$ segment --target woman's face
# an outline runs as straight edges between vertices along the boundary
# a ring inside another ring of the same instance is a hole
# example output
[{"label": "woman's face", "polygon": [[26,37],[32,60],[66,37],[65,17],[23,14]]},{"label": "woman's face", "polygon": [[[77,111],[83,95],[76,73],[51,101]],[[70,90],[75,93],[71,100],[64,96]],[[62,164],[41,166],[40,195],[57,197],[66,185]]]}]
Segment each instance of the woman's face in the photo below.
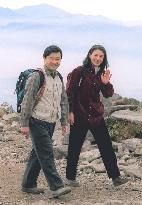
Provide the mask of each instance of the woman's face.
[{"label": "woman's face", "polygon": [[104,54],[103,51],[102,51],[98,49],[96,51],[95,49],[92,53],[92,54],[89,55],[89,57],[91,61],[91,63],[92,63],[94,67],[99,67],[101,63],[102,63],[104,58]]}]

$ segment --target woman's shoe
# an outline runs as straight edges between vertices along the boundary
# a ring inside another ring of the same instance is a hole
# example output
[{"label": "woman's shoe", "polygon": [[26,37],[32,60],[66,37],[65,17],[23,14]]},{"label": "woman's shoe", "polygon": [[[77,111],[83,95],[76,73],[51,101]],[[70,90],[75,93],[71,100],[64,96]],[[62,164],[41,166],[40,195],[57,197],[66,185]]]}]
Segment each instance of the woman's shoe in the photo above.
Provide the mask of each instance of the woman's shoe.
[{"label": "woman's shoe", "polygon": [[112,179],[113,185],[116,186],[122,185],[128,182],[128,179],[125,177],[119,176],[119,177]]},{"label": "woman's shoe", "polygon": [[78,181],[74,180],[69,180],[67,178],[65,184],[72,187],[79,187],[80,186]]}]

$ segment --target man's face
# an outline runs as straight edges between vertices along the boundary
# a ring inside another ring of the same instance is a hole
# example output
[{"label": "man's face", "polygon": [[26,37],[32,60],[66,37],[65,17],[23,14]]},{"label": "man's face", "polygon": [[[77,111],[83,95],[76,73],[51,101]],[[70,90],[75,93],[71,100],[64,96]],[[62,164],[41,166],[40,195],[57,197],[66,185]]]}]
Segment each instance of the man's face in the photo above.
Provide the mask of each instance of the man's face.
[{"label": "man's face", "polygon": [[52,53],[45,58],[44,59],[44,65],[46,65],[48,69],[52,70],[56,70],[60,65],[61,59],[61,53],[59,52],[55,52],[57,53]]}]

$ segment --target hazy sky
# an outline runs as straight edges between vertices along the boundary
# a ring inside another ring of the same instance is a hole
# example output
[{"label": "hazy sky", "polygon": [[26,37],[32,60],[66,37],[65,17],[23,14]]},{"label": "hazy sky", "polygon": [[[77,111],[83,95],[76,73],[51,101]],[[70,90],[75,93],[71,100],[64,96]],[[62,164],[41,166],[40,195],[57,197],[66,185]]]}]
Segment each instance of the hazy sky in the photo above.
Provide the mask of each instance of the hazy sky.
[{"label": "hazy sky", "polygon": [[141,21],[142,23],[142,0],[70,0],[72,1],[64,0],[0,0],[0,6],[4,7],[13,8],[11,9],[19,8],[24,6],[35,5],[43,3],[46,3],[55,6],[72,13],[78,13],[96,15],[102,15],[112,19],[120,20],[125,21]]},{"label": "hazy sky", "polygon": [[[27,67],[34,67],[42,65],[42,51],[45,47],[45,41],[43,38],[43,32],[42,35],[39,31],[29,30],[31,29],[23,31],[19,30],[18,32],[13,30],[8,31],[4,30],[1,30],[0,37],[0,56],[1,74],[0,78],[5,78],[18,76],[21,70],[23,70]],[[124,22],[129,21],[133,21],[138,24],[142,25],[142,0],[0,0],[0,7],[7,7],[12,9],[16,9],[25,6],[38,5],[44,3],[60,8],[71,13],[78,13],[92,15],[101,15],[109,18],[115,20],[120,20]],[[133,36],[132,49],[131,48],[131,42],[128,42],[127,37],[125,42],[119,45],[118,46],[117,40],[119,33],[115,35],[116,37],[116,41],[114,46],[115,52],[110,53],[111,49],[112,49],[109,44],[110,37],[106,42],[103,33],[99,38],[95,37],[97,41],[101,42],[107,46],[109,55],[108,54],[111,69],[113,74],[112,77],[112,81],[115,87],[115,92],[121,95],[125,96],[134,97],[142,100],[140,93],[142,92],[142,83],[141,79],[142,73],[141,64],[142,66],[142,60],[140,55],[135,51],[138,40],[141,48],[141,39],[138,33],[130,34]],[[62,63],[60,72],[65,76],[69,72],[76,66],[81,64],[84,57],[86,53],[82,53],[88,48],[93,39],[87,39],[85,35],[83,39],[87,40],[88,47],[84,48],[84,51],[83,50],[79,52],[75,50],[75,48],[80,49],[78,44],[74,49],[72,46],[74,37],[78,43],[78,40],[75,35],[70,38],[64,45],[69,45],[70,50],[66,50],[64,56]],[[13,96],[13,90],[9,91],[7,88],[7,81],[6,84],[6,88],[3,93],[6,94],[6,92],[12,92],[11,96],[9,93],[6,95],[11,99],[15,99]],[[50,37],[47,36],[48,42],[52,42],[54,35]],[[5,86],[0,82],[0,91],[2,93],[1,86]],[[122,50],[122,55],[119,55],[119,50]],[[136,67],[136,73],[131,71]],[[130,47],[130,50],[127,49],[127,43]],[[58,43],[62,46],[62,41]]]}]

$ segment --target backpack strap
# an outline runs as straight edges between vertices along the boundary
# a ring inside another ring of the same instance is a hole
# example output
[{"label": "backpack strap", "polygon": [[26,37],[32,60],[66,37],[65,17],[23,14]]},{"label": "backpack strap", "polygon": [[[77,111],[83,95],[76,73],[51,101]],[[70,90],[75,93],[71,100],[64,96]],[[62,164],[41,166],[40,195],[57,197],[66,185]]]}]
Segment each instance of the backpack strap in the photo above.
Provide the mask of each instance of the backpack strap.
[{"label": "backpack strap", "polygon": [[57,75],[58,75],[62,83],[63,83],[63,78],[61,74],[57,71]]},{"label": "backpack strap", "polygon": [[37,72],[38,72],[40,77],[40,81],[39,90],[41,88],[45,80],[45,76],[43,70],[40,68],[38,68],[34,71]]},{"label": "backpack strap", "polygon": [[43,70],[40,68],[38,68],[34,71],[37,72],[38,72],[40,77],[40,82],[39,89],[37,93],[34,105],[34,107],[37,105],[43,95],[45,88],[46,84],[45,77]]},{"label": "backpack strap", "polygon": [[82,83],[82,81],[85,75],[86,70],[85,69],[83,66],[76,67],[81,70],[80,71],[78,75],[76,80],[78,80],[76,82],[77,88],[80,88]]},{"label": "backpack strap", "polygon": [[78,87],[80,87],[84,76],[84,70],[82,66],[80,66],[80,73],[78,79]]}]

